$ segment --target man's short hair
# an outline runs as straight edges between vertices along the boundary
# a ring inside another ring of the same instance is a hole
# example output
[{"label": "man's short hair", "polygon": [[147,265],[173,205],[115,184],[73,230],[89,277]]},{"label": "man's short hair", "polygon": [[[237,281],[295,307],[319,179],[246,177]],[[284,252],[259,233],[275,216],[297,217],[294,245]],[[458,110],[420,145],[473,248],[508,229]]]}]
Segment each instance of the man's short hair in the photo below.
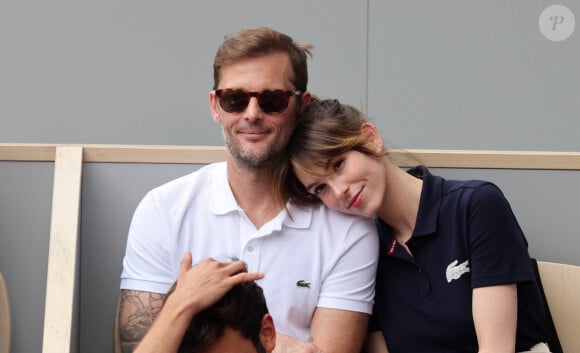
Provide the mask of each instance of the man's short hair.
[{"label": "man's short hair", "polygon": [[238,61],[280,52],[288,54],[293,70],[293,77],[290,79],[296,90],[303,91],[307,90],[308,77],[307,62],[307,56],[311,56],[312,45],[297,43],[290,37],[270,28],[262,27],[258,28],[247,29],[226,37],[218,49],[214,59],[213,69],[214,77],[214,85],[213,89],[217,89],[221,78],[221,69]]},{"label": "man's short hair", "polygon": [[[243,337],[251,340],[259,353],[266,353],[260,339],[261,326],[264,315],[269,314],[262,288],[254,282],[244,282],[235,286],[214,304],[194,316],[184,336],[178,351],[180,353],[200,353],[223,336],[226,327],[239,332]],[[176,285],[168,292],[169,296]]]}]

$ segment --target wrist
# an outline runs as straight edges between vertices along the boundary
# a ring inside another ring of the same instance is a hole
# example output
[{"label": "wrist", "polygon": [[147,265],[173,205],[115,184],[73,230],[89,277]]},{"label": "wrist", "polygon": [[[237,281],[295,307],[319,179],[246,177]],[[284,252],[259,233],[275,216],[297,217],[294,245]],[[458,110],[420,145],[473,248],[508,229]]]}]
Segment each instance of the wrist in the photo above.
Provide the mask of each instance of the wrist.
[{"label": "wrist", "polygon": [[178,296],[171,295],[167,299],[164,305],[163,304],[162,312],[165,311],[169,312],[171,316],[175,319],[186,318],[190,320],[191,318],[202,310],[198,305],[197,301],[193,301],[189,298],[179,298]]}]

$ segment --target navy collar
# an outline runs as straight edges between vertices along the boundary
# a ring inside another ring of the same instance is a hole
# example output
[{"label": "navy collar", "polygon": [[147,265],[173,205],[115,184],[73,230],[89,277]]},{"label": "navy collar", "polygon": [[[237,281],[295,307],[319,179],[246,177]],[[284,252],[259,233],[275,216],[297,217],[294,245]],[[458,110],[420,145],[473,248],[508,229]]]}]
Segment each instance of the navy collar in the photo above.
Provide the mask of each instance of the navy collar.
[{"label": "navy collar", "polygon": [[[442,190],[444,179],[440,177],[432,175],[426,166],[420,165],[406,171],[412,175],[423,180],[419,206],[416,222],[411,239],[436,233],[438,217],[442,194]],[[391,227],[375,215],[374,220],[380,234],[386,235],[390,236],[389,241],[393,241]]]},{"label": "navy collar", "polygon": [[412,237],[428,235],[436,233],[437,229],[437,223],[441,201],[443,184],[444,180],[440,177],[432,175],[426,167],[422,165],[419,165],[409,170],[408,173],[423,180],[422,188],[418,212],[415,226]]}]

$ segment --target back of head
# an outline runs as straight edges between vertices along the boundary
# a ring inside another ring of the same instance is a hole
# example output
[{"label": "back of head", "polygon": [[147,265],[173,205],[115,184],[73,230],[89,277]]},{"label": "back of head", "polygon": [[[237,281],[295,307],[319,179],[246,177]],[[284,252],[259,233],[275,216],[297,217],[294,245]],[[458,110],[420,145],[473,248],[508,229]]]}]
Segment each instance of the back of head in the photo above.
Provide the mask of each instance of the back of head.
[{"label": "back of head", "polygon": [[179,349],[178,353],[196,353],[201,352],[221,337],[227,327],[239,332],[243,337],[252,341],[258,352],[264,352],[260,339],[260,333],[262,318],[268,311],[262,289],[254,282],[245,282],[235,286],[213,305],[196,315],[192,320],[185,334]]},{"label": "back of head", "polygon": [[292,38],[287,35],[274,30],[270,28],[263,27],[261,28],[247,29],[232,35],[226,37],[224,41],[218,49],[215,57],[213,66],[214,78],[214,89],[218,88],[221,76],[221,69],[233,63],[250,58],[258,57],[274,53],[283,52],[288,54],[293,68],[294,77],[291,80],[296,89],[300,91],[306,91],[308,81],[307,60],[307,56],[311,55],[311,45],[295,43]]}]

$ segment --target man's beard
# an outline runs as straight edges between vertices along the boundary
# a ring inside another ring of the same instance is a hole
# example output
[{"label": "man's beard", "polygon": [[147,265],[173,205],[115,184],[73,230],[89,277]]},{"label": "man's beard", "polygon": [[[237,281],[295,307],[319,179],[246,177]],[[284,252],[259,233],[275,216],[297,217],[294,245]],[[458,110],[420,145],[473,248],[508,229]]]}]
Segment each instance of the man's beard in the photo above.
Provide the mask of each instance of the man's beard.
[{"label": "man's beard", "polygon": [[234,139],[232,135],[227,133],[223,128],[222,130],[226,146],[234,159],[243,166],[247,168],[254,168],[263,167],[271,164],[282,152],[284,144],[280,145],[275,142],[272,144],[268,145],[258,152],[251,152],[243,148],[239,141],[239,140]]}]

